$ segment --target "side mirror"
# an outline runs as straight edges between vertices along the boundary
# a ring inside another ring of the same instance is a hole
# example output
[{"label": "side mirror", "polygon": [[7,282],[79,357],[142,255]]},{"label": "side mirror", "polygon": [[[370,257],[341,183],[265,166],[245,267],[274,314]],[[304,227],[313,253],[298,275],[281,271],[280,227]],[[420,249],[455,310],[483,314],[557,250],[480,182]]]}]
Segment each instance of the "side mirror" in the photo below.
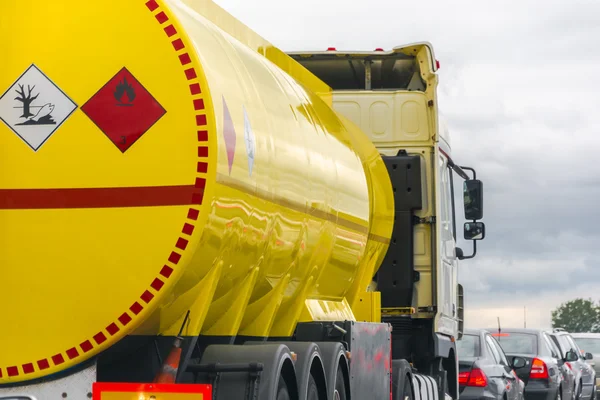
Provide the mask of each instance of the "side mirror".
[{"label": "side mirror", "polygon": [[479,220],[483,218],[483,197],[482,182],[476,179],[464,181],[463,185],[464,205],[465,219],[470,220]]},{"label": "side mirror", "polygon": [[571,350],[567,352],[565,360],[567,362],[574,362],[579,360],[579,356],[573,351]]},{"label": "side mirror", "polygon": [[482,222],[466,222],[464,225],[464,240],[483,240],[485,237],[485,224]]},{"label": "side mirror", "polygon": [[527,361],[522,357],[513,357],[511,367],[512,365],[512,368],[518,369],[526,366]]},{"label": "side mirror", "polygon": [[593,360],[594,357],[592,356],[594,355],[588,352],[586,352],[585,355],[585,359],[588,360]]}]

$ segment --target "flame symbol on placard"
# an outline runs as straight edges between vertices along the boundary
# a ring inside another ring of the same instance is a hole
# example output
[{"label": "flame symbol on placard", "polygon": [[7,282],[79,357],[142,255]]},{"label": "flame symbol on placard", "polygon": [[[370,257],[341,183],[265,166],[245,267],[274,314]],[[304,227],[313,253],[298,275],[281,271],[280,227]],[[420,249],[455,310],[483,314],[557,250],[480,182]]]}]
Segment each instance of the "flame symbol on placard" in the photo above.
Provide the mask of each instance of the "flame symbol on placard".
[{"label": "flame symbol on placard", "polygon": [[[127,81],[126,77],[124,77],[123,81],[119,82],[119,83],[116,87],[114,94],[115,99],[121,104],[118,105],[131,105],[136,96],[133,86]],[[127,104],[123,102],[123,97],[126,93],[128,100]]]}]

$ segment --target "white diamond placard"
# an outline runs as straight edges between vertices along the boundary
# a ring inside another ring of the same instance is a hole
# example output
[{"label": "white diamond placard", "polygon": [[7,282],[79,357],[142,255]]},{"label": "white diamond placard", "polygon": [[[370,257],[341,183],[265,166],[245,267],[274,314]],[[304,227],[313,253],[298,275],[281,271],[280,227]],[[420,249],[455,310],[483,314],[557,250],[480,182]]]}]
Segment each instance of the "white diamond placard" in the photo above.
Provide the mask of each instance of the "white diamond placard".
[{"label": "white diamond placard", "polygon": [[249,175],[253,174],[252,173],[255,156],[256,149],[254,133],[251,127],[250,123],[245,107],[243,108],[244,122],[244,136],[245,140],[248,159]]},{"label": "white diamond placard", "polygon": [[32,64],[0,98],[0,119],[26,143],[36,152],[75,110],[77,106],[71,99],[36,66]]}]

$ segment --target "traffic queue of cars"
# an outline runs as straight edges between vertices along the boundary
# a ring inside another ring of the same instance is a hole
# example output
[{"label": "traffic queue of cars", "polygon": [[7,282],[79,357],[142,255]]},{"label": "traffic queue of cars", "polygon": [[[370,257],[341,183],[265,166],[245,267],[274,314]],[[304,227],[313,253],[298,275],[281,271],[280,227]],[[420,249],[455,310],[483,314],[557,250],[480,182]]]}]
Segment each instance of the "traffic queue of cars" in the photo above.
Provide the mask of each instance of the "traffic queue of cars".
[{"label": "traffic queue of cars", "polygon": [[596,350],[600,357],[600,334],[571,334],[559,328],[549,331],[538,329],[471,329],[465,331],[458,343],[460,399],[471,400],[480,399],[495,400],[596,400],[597,392],[597,378],[595,369],[600,366],[594,362],[594,355],[587,350]]}]

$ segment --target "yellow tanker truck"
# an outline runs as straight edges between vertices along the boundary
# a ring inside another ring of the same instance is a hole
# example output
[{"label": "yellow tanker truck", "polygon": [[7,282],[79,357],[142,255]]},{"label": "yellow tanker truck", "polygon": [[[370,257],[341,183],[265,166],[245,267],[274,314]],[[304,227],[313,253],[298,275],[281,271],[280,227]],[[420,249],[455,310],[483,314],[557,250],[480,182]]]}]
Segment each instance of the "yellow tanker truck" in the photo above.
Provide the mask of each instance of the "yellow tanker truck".
[{"label": "yellow tanker truck", "polygon": [[369,52],[320,51],[285,54],[208,0],[160,0],[44,1],[3,1],[0,5],[0,167],[0,399],[261,399],[268,400],[419,399],[458,398],[456,342],[462,331],[462,288],[457,283],[457,261],[473,257],[456,247],[454,182],[464,180],[465,239],[483,240],[482,186],[473,169],[458,166],[451,157],[449,135],[438,115],[436,61],[430,44],[422,43]]}]

